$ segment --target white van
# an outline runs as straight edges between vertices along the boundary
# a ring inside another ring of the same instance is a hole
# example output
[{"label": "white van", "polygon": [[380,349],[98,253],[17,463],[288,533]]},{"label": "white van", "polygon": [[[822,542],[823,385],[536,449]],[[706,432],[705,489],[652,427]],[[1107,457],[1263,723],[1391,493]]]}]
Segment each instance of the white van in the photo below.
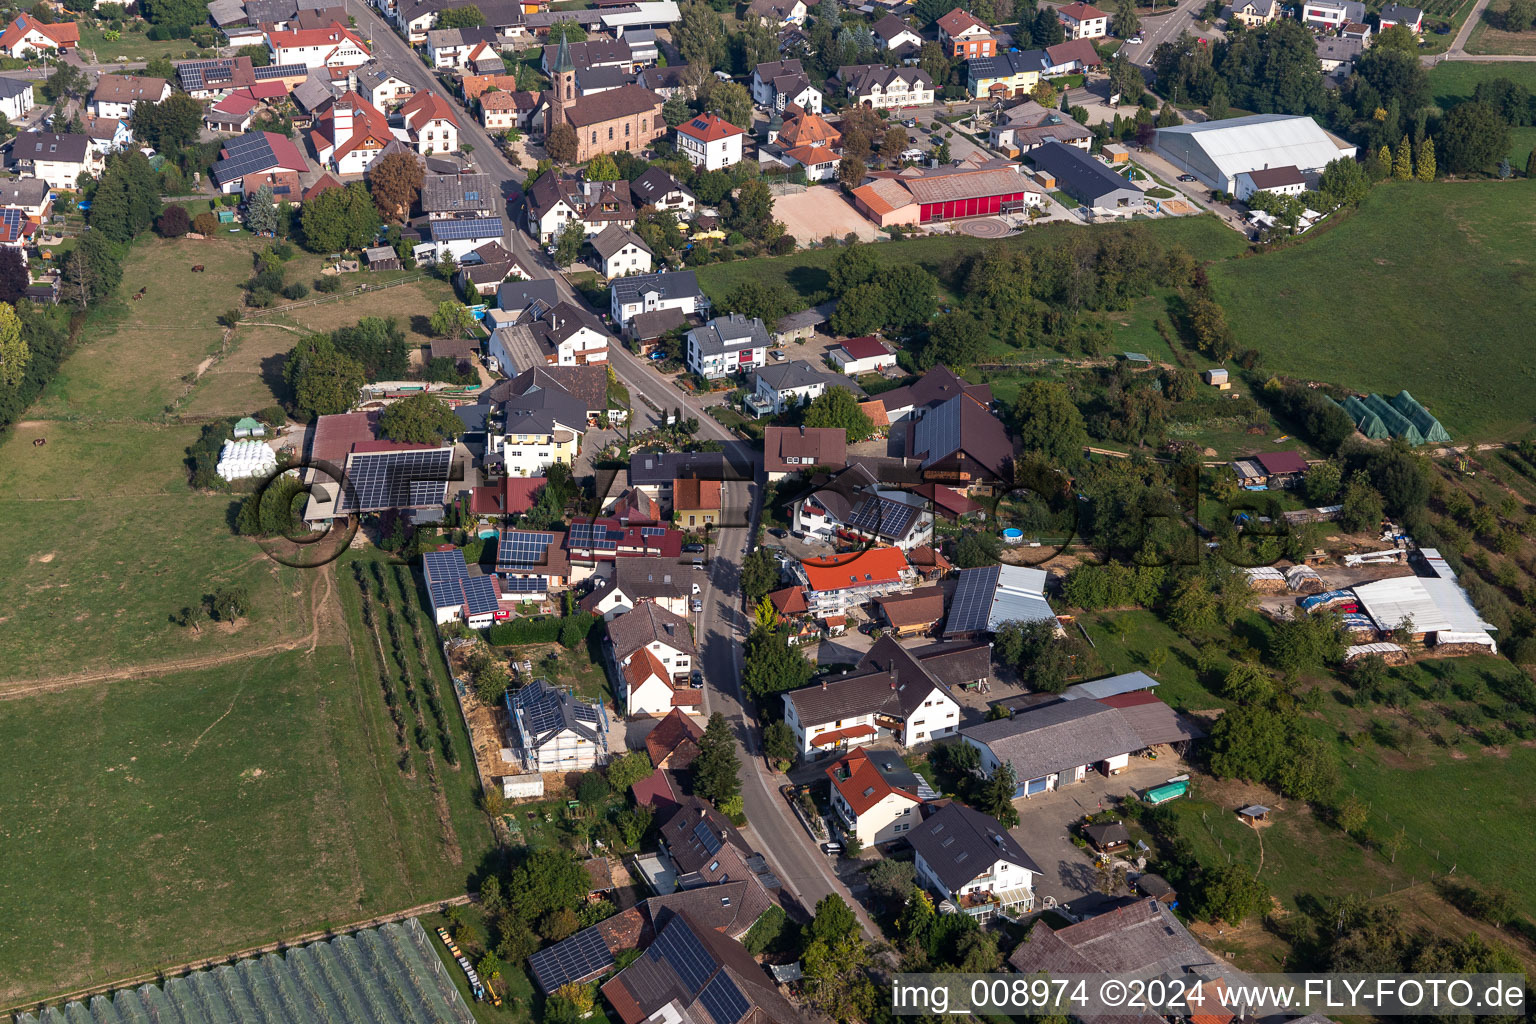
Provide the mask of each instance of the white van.
[{"label": "white van", "polygon": [[920,162],[925,159],[927,153],[923,150],[918,148],[910,148],[900,153],[900,160],[907,161]]}]

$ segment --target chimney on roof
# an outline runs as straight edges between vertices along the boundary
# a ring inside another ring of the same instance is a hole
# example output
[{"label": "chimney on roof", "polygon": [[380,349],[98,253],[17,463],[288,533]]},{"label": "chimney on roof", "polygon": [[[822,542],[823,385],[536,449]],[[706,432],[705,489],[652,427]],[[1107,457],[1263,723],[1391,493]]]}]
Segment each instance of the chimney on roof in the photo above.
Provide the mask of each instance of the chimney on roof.
[{"label": "chimney on roof", "polygon": [[719,836],[722,841],[728,840],[728,834],[727,830],[722,828],[719,833]]},{"label": "chimney on roof", "polygon": [[698,815],[700,819],[704,819],[707,814],[707,809],[702,805],[698,807]]}]

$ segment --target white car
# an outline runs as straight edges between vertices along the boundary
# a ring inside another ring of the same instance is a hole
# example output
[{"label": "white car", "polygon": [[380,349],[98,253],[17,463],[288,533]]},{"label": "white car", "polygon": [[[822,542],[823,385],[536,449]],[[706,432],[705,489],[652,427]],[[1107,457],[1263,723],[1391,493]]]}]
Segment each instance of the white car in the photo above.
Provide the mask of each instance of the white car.
[{"label": "white car", "polygon": [[701,585],[696,582],[692,584],[692,595],[696,596],[701,595],[702,591]]},{"label": "white car", "polygon": [[1144,39],[1142,35],[1138,34],[1127,40],[1127,42],[1133,45],[1139,45],[1143,43]]}]

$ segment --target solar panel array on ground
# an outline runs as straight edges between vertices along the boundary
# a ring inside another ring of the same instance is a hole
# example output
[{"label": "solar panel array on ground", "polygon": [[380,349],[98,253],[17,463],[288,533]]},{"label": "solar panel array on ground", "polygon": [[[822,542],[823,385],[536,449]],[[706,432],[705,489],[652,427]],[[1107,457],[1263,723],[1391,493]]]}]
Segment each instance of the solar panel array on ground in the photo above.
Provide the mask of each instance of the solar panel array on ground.
[{"label": "solar panel array on ground", "polygon": [[994,565],[960,571],[950,606],[945,636],[987,630],[992,604],[996,594],[1001,567]]},{"label": "solar panel array on ground", "polygon": [[347,470],[348,480],[340,498],[338,512],[371,512],[392,508],[441,506],[445,500],[453,450],[447,447],[438,449],[418,449],[353,455]]},{"label": "solar panel array on ground", "polygon": [[18,1016],[18,1024],[134,1024],[151,1021],[178,1021],[184,1024],[287,1024],[296,1020],[367,1024],[374,1022],[474,1024],[474,1019],[418,922],[413,918],[401,924],[390,924],[279,953],[272,953],[183,977],[70,1004]]}]

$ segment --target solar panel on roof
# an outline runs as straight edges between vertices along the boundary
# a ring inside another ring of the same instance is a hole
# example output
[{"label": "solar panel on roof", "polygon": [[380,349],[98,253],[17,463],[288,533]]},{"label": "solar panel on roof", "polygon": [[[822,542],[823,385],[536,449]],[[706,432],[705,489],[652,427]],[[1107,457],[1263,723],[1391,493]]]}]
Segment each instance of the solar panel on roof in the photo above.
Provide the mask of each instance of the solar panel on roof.
[{"label": "solar panel on roof", "polygon": [[546,581],[536,578],[507,578],[503,580],[502,588],[504,592],[517,594],[522,593],[543,593],[547,588]]},{"label": "solar panel on roof", "polygon": [[987,628],[1000,574],[1000,565],[961,570],[950,606],[949,618],[945,630],[946,634],[981,631]]},{"label": "solar panel on roof", "polygon": [[938,406],[914,425],[914,451],[926,453],[923,464],[923,469],[955,452],[960,447],[961,435],[961,400],[951,399]]},{"label": "solar panel on roof", "polygon": [[656,953],[670,965],[684,983],[689,993],[697,993],[704,987],[715,968],[715,964],[691,930],[680,920],[664,928],[653,947]]},{"label": "solar panel on roof", "polygon": [[530,731],[536,734],[545,733],[559,725],[563,720],[558,692],[541,688],[537,683],[530,683],[517,691],[513,698],[514,704],[522,714],[525,723]]},{"label": "solar panel on roof", "polygon": [[491,237],[500,237],[503,233],[503,225],[499,219],[479,218],[432,221],[430,225],[431,237],[435,240],[468,240]]},{"label": "solar panel on roof", "polygon": [[479,615],[491,613],[498,609],[499,603],[492,578],[487,576],[463,578],[459,583],[462,588],[468,610],[470,615]]},{"label": "solar panel on roof", "polygon": [[457,550],[426,552],[423,557],[424,570],[429,592],[429,597],[435,609],[458,606],[464,603],[464,593],[459,582],[467,577],[467,567],[461,550]]},{"label": "solar panel on roof", "polygon": [[903,537],[918,513],[914,506],[876,496],[870,496],[854,511],[849,520],[849,525],[865,532],[891,538]]},{"label": "solar panel on roof", "polygon": [[656,537],[665,536],[668,531],[666,528],[658,527],[641,527],[641,533],[643,537]]},{"label": "solar panel on roof", "polygon": [[696,838],[709,854],[713,854],[721,850],[722,842],[720,837],[707,820],[696,823],[693,831]]},{"label": "solar panel on roof", "polygon": [[497,561],[503,565],[539,565],[547,563],[547,549],[554,540],[554,534],[517,531],[504,531],[499,538]]},{"label": "solar panel on roof", "polygon": [[304,65],[277,65],[258,68],[253,69],[255,80],[264,81],[278,78],[299,77],[308,74],[308,68]]},{"label": "solar panel on roof", "polygon": [[339,502],[339,512],[369,512],[392,508],[440,505],[445,499],[452,458],[452,448],[384,452],[353,456],[349,461],[347,481]]},{"label": "solar panel on roof", "polygon": [[733,1024],[744,1016],[749,1010],[751,1005],[727,974],[719,971],[701,993],[700,998],[712,1019],[718,1024]]},{"label": "solar panel on roof", "polygon": [[552,993],[568,982],[580,980],[601,972],[614,965],[615,960],[595,928],[589,928],[578,932],[567,939],[529,956],[529,963],[541,988],[547,993]]}]

